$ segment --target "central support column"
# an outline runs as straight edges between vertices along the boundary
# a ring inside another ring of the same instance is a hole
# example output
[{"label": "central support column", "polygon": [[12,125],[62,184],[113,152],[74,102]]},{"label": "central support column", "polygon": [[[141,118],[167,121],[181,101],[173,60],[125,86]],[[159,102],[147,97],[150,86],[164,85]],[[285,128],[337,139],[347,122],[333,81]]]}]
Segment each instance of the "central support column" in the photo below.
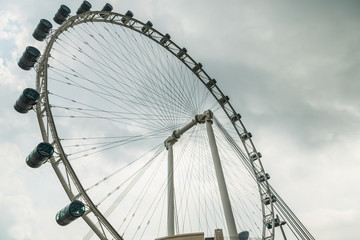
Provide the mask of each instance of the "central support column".
[{"label": "central support column", "polygon": [[174,231],[174,221],[175,217],[174,212],[174,189],[173,160],[173,144],[171,144],[167,147],[168,153],[168,209],[167,222],[168,236],[172,236],[175,234]]},{"label": "central support column", "polygon": [[168,236],[172,236],[175,234],[174,227],[175,212],[174,201],[174,180],[173,157],[173,145],[177,142],[181,135],[199,123],[206,123],[207,132],[213,160],[220,193],[222,203],[224,211],[228,233],[230,240],[238,240],[237,232],[234,218],[229,197],[221,164],[220,157],[218,151],[212,126],[212,120],[213,114],[209,109],[202,114],[196,115],[192,121],[182,128],[173,132],[172,135],[167,138],[164,143],[166,148],[168,151],[168,209],[167,220]]},{"label": "central support column", "polygon": [[223,207],[229,236],[231,240],[238,240],[237,232],[233,213],[228,193],[224,175],[217,146],[212,126],[213,121],[212,120],[213,113],[209,109],[206,113],[206,125],[208,137],[215,169],[220,194]]},{"label": "central support column", "polygon": [[180,137],[184,133],[199,123],[205,123],[205,113],[194,116],[196,117],[193,120],[182,128],[177,130],[172,133],[172,135],[167,138],[164,143],[166,148],[168,151],[168,207],[167,222],[168,236],[173,236],[175,233],[174,229],[175,217],[175,207],[174,200],[175,202],[174,193],[174,183],[173,150],[173,146],[177,141]]}]

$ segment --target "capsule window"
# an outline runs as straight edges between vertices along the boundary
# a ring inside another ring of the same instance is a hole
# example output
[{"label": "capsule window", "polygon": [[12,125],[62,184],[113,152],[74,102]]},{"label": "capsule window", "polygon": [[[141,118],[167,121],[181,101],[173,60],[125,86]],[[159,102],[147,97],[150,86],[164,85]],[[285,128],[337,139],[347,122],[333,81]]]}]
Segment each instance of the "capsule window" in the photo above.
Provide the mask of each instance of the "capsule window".
[{"label": "capsule window", "polygon": [[72,216],[77,217],[79,217],[83,215],[85,211],[85,205],[80,202],[74,202],[70,205],[69,209],[69,213],[70,212]]},{"label": "capsule window", "polygon": [[64,208],[59,211],[56,215],[56,220],[59,225],[63,226],[67,225],[83,215],[85,212],[85,206],[82,202],[78,200],[74,200],[74,201]]},{"label": "capsule window", "polygon": [[[278,218],[276,218],[275,217],[274,222],[275,227],[276,227],[280,226],[280,222]],[[270,222],[266,224],[267,228],[270,229],[272,228],[272,222]]]},{"label": "capsule window", "polygon": [[26,88],[22,93],[15,103],[14,106],[14,108],[17,112],[22,113],[26,113],[31,109],[32,109],[35,104],[36,104],[40,97],[39,93],[34,89],[30,88]]},{"label": "capsule window", "polygon": [[219,98],[219,102],[222,106],[223,105],[229,101],[229,97],[227,96],[224,97],[220,99]]},{"label": "capsule window", "polygon": [[26,162],[29,167],[36,168],[40,167],[43,164],[53,155],[54,151],[54,150],[51,144],[45,142],[41,142],[43,143],[38,144],[36,148],[27,156],[26,161]]},{"label": "capsule window", "polygon": [[141,29],[141,31],[145,33],[152,27],[153,27],[153,26],[152,22],[148,21],[147,22]]},{"label": "capsule window", "polygon": [[181,48],[177,54],[177,57],[180,58],[181,58],[187,53],[187,49],[186,48],[182,48],[182,50]]},{"label": "capsule window", "polygon": [[216,82],[216,80],[214,79],[210,79],[212,80],[208,80],[210,81],[206,83],[206,86],[209,88],[211,88],[215,86]]},{"label": "capsule window", "polygon": [[129,9],[125,14],[125,17],[124,17],[120,20],[125,24],[129,22],[130,20],[134,15]]},{"label": "capsule window", "polygon": [[232,122],[235,122],[239,120],[240,118],[241,120],[241,116],[238,112],[237,114],[234,114],[231,118]]},{"label": "capsule window", "polygon": [[113,9],[112,5],[108,3],[107,2],[101,11],[104,11],[111,12]]},{"label": "capsule window", "polygon": [[269,180],[270,179],[270,175],[267,173],[264,174],[266,175],[260,175],[259,174],[258,179],[259,182],[263,182],[266,180],[264,179]]},{"label": "capsule window", "polygon": [[52,156],[54,152],[53,146],[48,143],[41,143],[37,146],[37,150],[41,156],[48,157]]},{"label": "capsule window", "polygon": [[83,2],[78,9],[76,13],[77,14],[81,14],[86,12],[90,10],[92,6],[90,2],[86,1],[83,1]]},{"label": "capsule window", "polygon": [[202,65],[203,64],[199,63],[195,65],[192,70],[194,73],[198,73],[202,67]]},{"label": "capsule window", "polygon": [[246,132],[248,133],[242,133],[240,137],[241,137],[241,139],[245,141],[246,140],[250,139],[252,137],[252,133],[250,132]]},{"label": "capsule window", "polygon": [[61,5],[54,17],[53,19],[57,24],[61,25],[66,19],[70,14],[71,12],[70,8],[69,8],[65,5]]},{"label": "capsule window", "polygon": [[262,157],[262,155],[259,151],[258,153],[255,153],[251,155],[251,159],[254,161]]},{"label": "capsule window", "polygon": [[39,50],[37,48],[30,46],[28,46],[25,50],[23,54],[18,63],[18,66],[24,70],[29,70],[34,66],[41,54]]},{"label": "capsule window", "polygon": [[49,33],[52,28],[52,24],[47,20],[45,19],[41,19],[39,23],[33,33],[33,37],[37,40],[39,41],[43,41]]},{"label": "capsule window", "polygon": [[161,39],[160,42],[160,44],[164,45],[171,37],[167,32]]},{"label": "capsule window", "polygon": [[270,197],[263,198],[265,199],[263,201],[265,205],[269,205],[272,201],[273,203],[277,201],[277,200],[276,196],[272,195],[270,199]]},{"label": "capsule window", "polygon": [[[103,7],[101,11],[107,12],[111,12],[113,9],[112,5],[108,3],[106,3],[104,7]],[[109,15],[104,14],[100,14],[101,17],[104,18]]]},{"label": "capsule window", "polygon": [[249,232],[247,231],[243,231],[238,234],[239,240],[248,240],[249,238]]}]

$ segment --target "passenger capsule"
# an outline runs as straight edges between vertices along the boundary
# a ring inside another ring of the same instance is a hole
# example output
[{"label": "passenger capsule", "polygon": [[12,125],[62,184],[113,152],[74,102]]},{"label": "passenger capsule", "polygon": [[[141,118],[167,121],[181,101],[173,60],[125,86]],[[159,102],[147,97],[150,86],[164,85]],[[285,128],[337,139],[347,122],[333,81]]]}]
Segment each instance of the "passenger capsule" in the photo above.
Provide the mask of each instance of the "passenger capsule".
[{"label": "passenger capsule", "polygon": [[273,203],[277,201],[277,200],[276,196],[272,195],[271,198],[269,197],[264,198],[263,201],[265,205],[269,205],[272,201]]},{"label": "passenger capsule", "polygon": [[187,49],[186,48],[182,48],[182,50],[181,48],[177,54],[177,57],[180,58],[181,58],[187,53]]},{"label": "passenger capsule", "polygon": [[208,80],[210,81],[206,83],[206,86],[209,88],[211,88],[215,86],[216,82],[216,80],[214,79],[210,79],[212,80]]},{"label": "passenger capsule", "polygon": [[45,19],[41,19],[39,23],[33,33],[33,37],[37,40],[39,41],[43,41],[49,33],[53,26],[52,25],[49,21]]},{"label": "passenger capsule", "polygon": [[219,98],[219,103],[222,105],[226,104],[229,100],[229,98],[230,97],[226,96],[224,97],[220,99]]},{"label": "passenger capsule", "polygon": [[241,232],[238,234],[239,240],[248,240],[249,236],[249,232],[248,231],[245,231]]},{"label": "passenger capsule", "polygon": [[234,114],[231,118],[232,122],[235,122],[239,120],[240,118],[241,120],[241,114],[237,113],[238,114]]},{"label": "passenger capsule", "polygon": [[61,25],[66,19],[70,14],[71,12],[70,8],[69,8],[65,5],[61,5],[54,17],[53,19],[57,24]]},{"label": "passenger capsule", "polygon": [[254,161],[261,158],[262,156],[262,155],[259,151],[258,153],[254,153],[251,155],[251,159]]},{"label": "passenger capsule", "polygon": [[34,89],[30,88],[26,88],[22,93],[15,103],[14,106],[14,108],[17,112],[22,113],[26,113],[33,108],[34,105],[36,104],[40,97],[40,94]]},{"label": "passenger capsule", "polygon": [[160,44],[163,45],[169,40],[170,40],[171,36],[167,33],[160,39]]},{"label": "passenger capsule", "polygon": [[141,29],[141,31],[145,33],[152,27],[153,27],[153,26],[152,22],[148,21],[147,22]]},{"label": "passenger capsule", "polygon": [[240,137],[241,137],[241,139],[245,141],[246,140],[250,139],[252,137],[252,133],[250,132],[246,132],[248,133],[242,133]]},{"label": "passenger capsule", "polygon": [[107,2],[101,11],[104,11],[111,12],[113,9],[112,5],[108,3]]},{"label": "passenger capsule", "polygon": [[41,166],[43,164],[53,155],[54,151],[54,149],[51,144],[45,142],[41,142],[43,143],[38,144],[36,148],[27,156],[26,161],[27,165],[33,168],[37,168]]},{"label": "passenger capsule", "polygon": [[67,225],[83,215],[85,212],[85,206],[82,202],[78,200],[75,200],[72,202],[67,206],[61,210],[56,214],[56,220],[59,225],[63,226]]},{"label": "passenger capsule", "polygon": [[40,51],[36,48],[31,46],[28,46],[25,50],[23,54],[18,63],[18,66],[24,70],[29,70],[33,67],[40,56],[41,55]]},{"label": "passenger capsule", "polygon": [[129,22],[129,20],[135,15],[129,10],[125,13],[125,17],[122,17],[121,21],[125,24],[128,22]]},{"label": "passenger capsule", "polygon": [[266,175],[259,175],[257,179],[258,179],[259,182],[264,182],[266,177],[266,180],[269,180],[270,179],[270,175],[267,173],[264,174]]},{"label": "passenger capsule", "polygon": [[76,13],[77,14],[81,14],[86,12],[90,10],[92,6],[90,2],[86,1],[83,1],[83,2],[78,9]]},{"label": "passenger capsule", "polygon": [[[283,225],[282,222],[281,224],[278,218],[276,218],[275,217],[274,222],[275,227],[281,226],[280,225],[280,224]],[[270,222],[266,224],[267,228],[270,229],[272,228],[272,222]]]},{"label": "passenger capsule", "polygon": [[192,70],[194,73],[198,73],[202,67],[202,65],[203,64],[199,63],[195,65]]},{"label": "passenger capsule", "polygon": [[[113,8],[111,4],[107,3],[106,3],[104,7],[103,7],[101,11],[110,12],[114,9]],[[100,14],[101,17],[104,18],[108,15],[105,14]]]}]

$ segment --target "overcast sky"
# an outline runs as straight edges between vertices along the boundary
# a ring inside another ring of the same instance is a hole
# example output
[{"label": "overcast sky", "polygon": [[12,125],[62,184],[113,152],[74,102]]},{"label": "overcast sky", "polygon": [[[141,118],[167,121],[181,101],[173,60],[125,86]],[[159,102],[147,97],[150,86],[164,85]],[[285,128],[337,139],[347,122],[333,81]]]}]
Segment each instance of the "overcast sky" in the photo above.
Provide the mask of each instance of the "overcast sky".
[{"label": "overcast sky", "polygon": [[[360,220],[360,187],[359,180],[360,163],[359,159],[360,149],[360,30],[360,1],[340,0],[304,1],[184,0],[148,0],[116,1],[109,1],[117,12],[124,13],[130,9],[140,21],[151,20],[160,32],[169,32],[176,43],[187,48],[193,58],[202,63],[207,72],[216,79],[221,90],[230,96],[232,105],[242,114],[244,123],[254,136],[254,142],[262,154],[264,167],[271,175],[271,183],[316,239],[358,239],[357,231]],[[64,230],[53,221],[56,211],[68,201],[49,164],[34,172],[27,167],[24,160],[27,155],[41,139],[35,113],[20,115],[14,111],[13,104],[23,89],[35,85],[35,71],[25,72],[16,65],[26,46],[33,45],[43,49],[45,45],[34,40],[31,35],[39,20],[43,18],[51,20],[60,5],[65,4],[75,12],[82,1],[0,0],[0,71],[1,113],[0,148],[0,239],[5,240],[81,239],[73,225]],[[94,10],[101,9],[106,2],[102,0],[91,1]]]}]

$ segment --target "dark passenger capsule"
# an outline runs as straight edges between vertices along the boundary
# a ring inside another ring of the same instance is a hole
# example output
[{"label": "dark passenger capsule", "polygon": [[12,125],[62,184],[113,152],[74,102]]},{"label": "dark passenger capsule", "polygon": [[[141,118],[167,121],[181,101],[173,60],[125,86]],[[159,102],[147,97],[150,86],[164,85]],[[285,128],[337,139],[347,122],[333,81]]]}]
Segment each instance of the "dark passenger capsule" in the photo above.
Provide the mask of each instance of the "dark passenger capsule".
[{"label": "dark passenger capsule", "polygon": [[201,68],[202,68],[202,64],[200,63],[199,63],[195,65],[192,70],[193,72],[198,73]]},{"label": "dark passenger capsule", "polygon": [[17,112],[22,113],[26,113],[33,108],[33,107],[39,99],[40,97],[39,93],[34,89],[30,88],[26,88],[22,93],[15,103],[14,106],[14,108]]},{"label": "dark passenger capsule", "polygon": [[269,180],[270,179],[270,175],[267,173],[264,174],[266,175],[261,175],[257,177],[258,181],[260,182],[264,182],[266,177],[266,180]]},{"label": "dark passenger capsule", "polygon": [[[275,218],[274,221],[275,228],[276,227],[280,226],[281,223],[280,223],[278,218]],[[267,228],[270,229],[272,228],[272,222],[270,222],[266,224]]]},{"label": "dark passenger capsule", "polygon": [[256,160],[261,158],[262,156],[262,155],[259,151],[256,155],[256,153],[254,153],[250,156],[251,160],[255,161]]},{"label": "dark passenger capsule", "polygon": [[88,1],[83,1],[83,2],[80,6],[76,13],[77,14],[81,14],[86,12],[90,10],[92,6]]},{"label": "dark passenger capsule", "polygon": [[41,55],[40,51],[36,48],[31,46],[28,46],[25,50],[23,54],[18,63],[18,66],[24,70],[29,70],[33,67],[40,56]]},{"label": "dark passenger capsule", "polygon": [[45,19],[41,19],[39,23],[33,33],[33,37],[37,40],[39,41],[43,41],[49,33],[53,26],[52,25],[49,21]]},{"label": "dark passenger capsule", "polygon": [[37,168],[41,166],[43,164],[53,155],[54,151],[54,149],[51,144],[45,142],[41,142],[43,143],[38,144],[36,148],[27,156],[26,161],[27,165],[33,168]]},{"label": "dark passenger capsule", "polygon": [[107,2],[101,11],[106,11],[111,12],[113,9],[112,5],[108,3]]},{"label": "dark passenger capsule", "polygon": [[56,23],[60,25],[64,22],[71,12],[70,8],[69,8],[65,5],[61,5],[58,11],[55,15],[53,19]]},{"label": "dark passenger capsule", "polygon": [[124,17],[120,20],[125,24],[135,15],[129,10],[125,13],[125,17]]},{"label": "dark passenger capsule", "polygon": [[145,33],[152,27],[153,27],[153,26],[152,22],[148,21],[147,22],[141,29],[141,31]]},{"label": "dark passenger capsule", "polygon": [[217,81],[214,79],[210,79],[212,80],[208,80],[210,81],[206,83],[206,85],[209,89],[210,88],[214,87]]},{"label": "dark passenger capsule", "polygon": [[178,54],[177,52],[177,57],[181,58],[187,53],[187,49],[185,48],[181,48],[183,49],[179,50]]},{"label": "dark passenger capsule", "polygon": [[170,41],[171,36],[167,33],[160,39],[160,44],[164,45],[169,39]]},{"label": "dark passenger capsule", "polygon": [[[241,114],[239,113],[235,114],[231,117],[232,122],[239,121],[237,120],[241,119]],[[227,100],[229,100],[228,98]]]},{"label": "dark passenger capsule", "polygon": [[[110,12],[114,9],[113,8],[111,4],[107,3],[106,3],[104,7],[103,7],[101,11]],[[108,15],[102,14],[99,15],[103,18],[104,18]]]},{"label": "dark passenger capsule", "polygon": [[229,98],[230,97],[226,96],[224,97],[220,99],[219,98],[219,103],[222,105],[226,104],[229,100]]},{"label": "dark passenger capsule", "polygon": [[61,210],[56,214],[56,220],[59,225],[63,226],[67,225],[78,218],[82,216],[85,212],[85,208],[84,204],[80,201],[79,200],[75,200],[67,206]]},{"label": "dark passenger capsule", "polygon": [[241,232],[238,234],[239,240],[248,240],[249,236],[249,232],[248,231],[245,231]]}]

